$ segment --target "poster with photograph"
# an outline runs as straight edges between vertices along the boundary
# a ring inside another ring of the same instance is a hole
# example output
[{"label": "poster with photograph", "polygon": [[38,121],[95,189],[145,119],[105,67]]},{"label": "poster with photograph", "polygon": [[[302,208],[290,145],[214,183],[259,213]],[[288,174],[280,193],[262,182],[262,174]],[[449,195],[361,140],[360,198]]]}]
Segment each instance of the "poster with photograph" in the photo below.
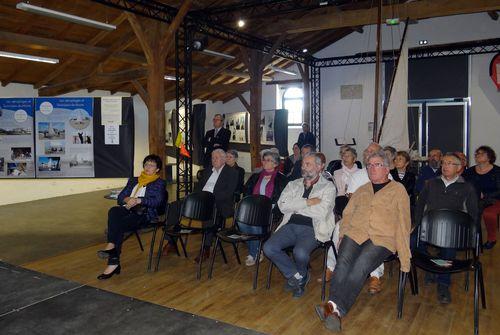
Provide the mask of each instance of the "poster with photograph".
[{"label": "poster with photograph", "polygon": [[261,134],[261,144],[271,145],[275,145],[274,122],[275,110],[263,110],[261,114],[260,130]]},{"label": "poster with photograph", "polygon": [[173,146],[175,141],[174,136],[174,132],[172,128],[172,119],[175,115],[175,109],[171,109],[173,110],[167,110],[166,113],[166,125],[165,129],[166,135],[166,145],[169,146]]},{"label": "poster with photograph", "polygon": [[33,118],[33,98],[0,98],[0,178],[35,178],[34,157]]},{"label": "poster with photograph", "polygon": [[36,171],[37,177],[46,178],[71,177],[94,177],[93,146],[93,98],[67,98],[35,98],[35,105],[36,158]]},{"label": "poster with photograph", "polygon": [[230,142],[235,143],[247,143],[246,137],[247,131],[247,112],[239,112],[237,113],[233,113],[225,114],[224,127],[231,131],[231,135]]}]

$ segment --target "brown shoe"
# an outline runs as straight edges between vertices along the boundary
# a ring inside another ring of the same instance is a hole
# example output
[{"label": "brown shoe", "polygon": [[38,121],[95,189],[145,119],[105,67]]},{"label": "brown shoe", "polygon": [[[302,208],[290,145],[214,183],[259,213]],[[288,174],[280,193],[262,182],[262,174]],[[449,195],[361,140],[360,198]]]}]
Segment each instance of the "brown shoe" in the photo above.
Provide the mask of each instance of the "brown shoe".
[{"label": "brown shoe", "polygon": [[[331,271],[331,270],[327,268],[325,276],[325,280],[327,283],[331,281],[333,275],[333,271]],[[321,277],[317,279],[318,284],[319,283],[322,283],[322,277]]]},{"label": "brown shoe", "polygon": [[167,256],[168,254],[172,252],[176,252],[176,250],[175,246],[170,243],[168,243],[163,247],[162,254],[163,256]]},{"label": "brown shoe", "polygon": [[[210,249],[209,247],[205,247],[203,250],[202,255],[202,259],[203,261],[207,260],[210,256]],[[200,262],[200,258],[199,255],[195,258],[195,262],[198,263]]]},{"label": "brown shoe", "polygon": [[333,305],[327,302],[319,305],[315,305],[315,310],[320,320],[324,322],[326,328],[332,331],[337,332],[341,332],[341,319],[338,313],[333,310]]},{"label": "brown shoe", "polygon": [[382,285],[380,279],[376,277],[371,277],[369,278],[368,287],[368,292],[373,295],[378,293],[381,292],[382,288]]}]

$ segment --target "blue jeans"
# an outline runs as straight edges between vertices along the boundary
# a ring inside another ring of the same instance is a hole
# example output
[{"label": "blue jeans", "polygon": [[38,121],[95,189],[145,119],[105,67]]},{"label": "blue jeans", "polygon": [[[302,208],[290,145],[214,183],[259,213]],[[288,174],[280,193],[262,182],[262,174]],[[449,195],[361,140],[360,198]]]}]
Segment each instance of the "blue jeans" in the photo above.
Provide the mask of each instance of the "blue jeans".
[{"label": "blue jeans", "polygon": [[[240,231],[247,234],[261,234],[263,231],[263,227],[259,226],[253,226],[240,223],[238,225]],[[258,249],[259,241],[255,240],[251,241],[247,241],[246,243],[248,250],[249,255],[253,257],[256,260],[258,256],[257,253],[258,253]]]},{"label": "blue jeans", "polygon": [[[277,266],[284,276],[288,279],[295,275],[297,272],[304,277],[306,276],[311,252],[319,245],[315,237],[313,227],[304,225],[290,224],[286,224],[275,232],[264,245],[263,251],[269,259]],[[293,246],[293,261],[283,249]]]},{"label": "blue jeans", "polygon": [[[440,259],[447,260],[453,260],[456,256],[456,249],[446,248],[438,248],[438,256]],[[447,286],[450,286],[451,282],[451,274],[437,274],[436,277],[436,281],[439,285],[440,284]],[[418,247],[418,251],[424,254],[429,254],[427,250],[427,244],[424,242],[420,241]]]}]

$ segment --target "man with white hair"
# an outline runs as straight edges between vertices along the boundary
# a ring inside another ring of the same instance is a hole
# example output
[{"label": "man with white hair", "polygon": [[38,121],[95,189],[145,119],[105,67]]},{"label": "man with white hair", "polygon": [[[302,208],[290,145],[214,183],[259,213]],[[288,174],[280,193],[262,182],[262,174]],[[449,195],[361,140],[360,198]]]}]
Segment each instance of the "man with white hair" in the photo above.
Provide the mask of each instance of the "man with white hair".
[{"label": "man with white hair", "polygon": [[[306,286],[310,278],[308,267],[311,252],[318,246],[318,242],[325,242],[330,239],[335,225],[333,210],[336,191],[333,183],[322,176],[325,165],[323,161],[324,155],[320,153],[307,153],[302,160],[302,178],[289,182],[283,191],[278,201],[279,210],[284,214],[282,222],[275,232],[264,245],[264,253],[279,269],[286,279],[285,290],[293,292],[293,297],[299,298],[304,294]],[[289,257],[283,249],[293,246],[293,259]]]}]

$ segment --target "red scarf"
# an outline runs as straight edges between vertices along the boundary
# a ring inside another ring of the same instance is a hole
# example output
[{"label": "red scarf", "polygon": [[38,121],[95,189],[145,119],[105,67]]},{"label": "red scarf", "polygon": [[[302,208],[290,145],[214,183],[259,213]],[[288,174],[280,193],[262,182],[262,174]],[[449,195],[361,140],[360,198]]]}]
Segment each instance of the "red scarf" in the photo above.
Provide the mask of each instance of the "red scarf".
[{"label": "red scarf", "polygon": [[260,193],[260,188],[263,178],[267,176],[272,176],[269,180],[266,185],[265,192],[265,196],[271,199],[274,189],[274,183],[276,176],[278,172],[278,167],[273,170],[274,171],[268,172],[264,169],[260,172],[259,177],[259,178],[257,182],[254,186],[252,194],[255,195],[259,195]]}]

